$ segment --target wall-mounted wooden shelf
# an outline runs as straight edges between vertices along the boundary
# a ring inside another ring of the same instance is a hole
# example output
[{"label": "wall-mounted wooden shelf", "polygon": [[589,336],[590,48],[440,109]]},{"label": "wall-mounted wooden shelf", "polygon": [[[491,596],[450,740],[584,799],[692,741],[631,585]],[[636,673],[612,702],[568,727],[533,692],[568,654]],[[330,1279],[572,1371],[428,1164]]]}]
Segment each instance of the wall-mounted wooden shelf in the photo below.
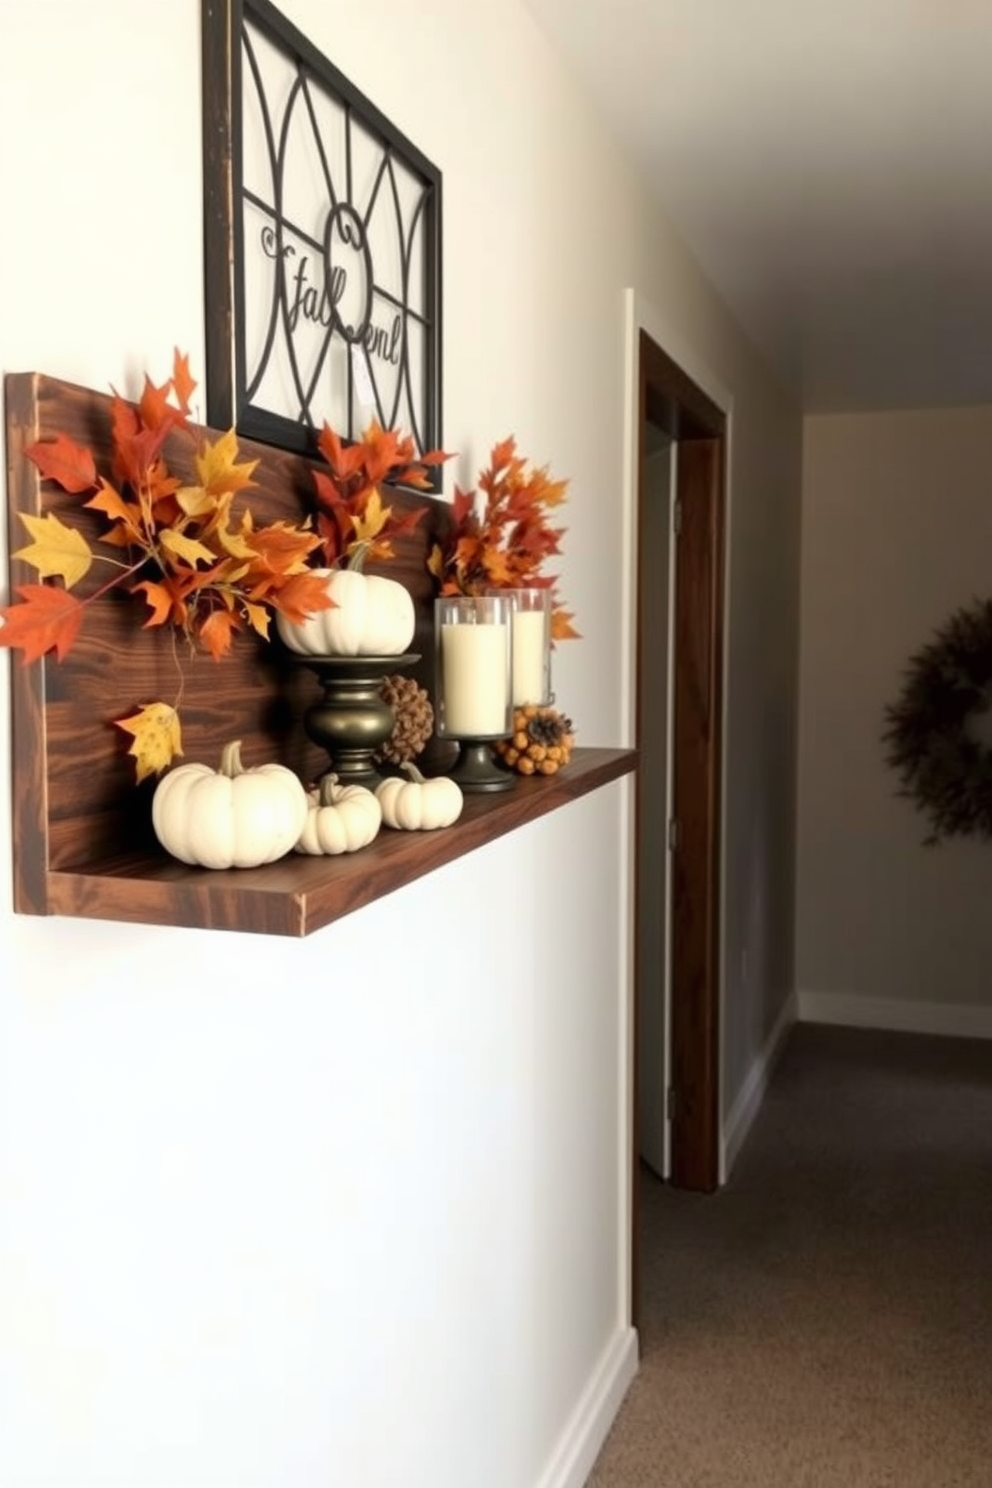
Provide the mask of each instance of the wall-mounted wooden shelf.
[{"label": "wall-mounted wooden shelf", "polygon": [[521,779],[510,790],[494,795],[467,796],[462,816],[453,826],[429,832],[402,832],[383,827],[375,841],[361,852],[328,859],[294,855],[260,869],[217,871],[188,868],[164,855],[122,856],[46,875],[48,913],[123,921],[305,936],[447,863],[620,777],[634,768],[632,752],[606,749],[577,749],[567,767],[554,777]]},{"label": "wall-mounted wooden shelf", "polygon": [[[25,667],[16,653],[11,664],[14,891],[17,912],[303,936],[490,841],[633,771],[636,757],[630,750],[578,748],[563,771],[552,777],[521,779],[501,794],[467,796],[463,815],[454,826],[421,834],[383,829],[368,849],[338,858],[289,857],[263,868],[222,872],[189,868],[170,858],[154,840],[150,808],[154,780],[136,787],[126,737],[112,722],[157,699],[173,701],[180,683],[171,633],[145,629],[142,600],[113,593],[90,606],[79,639],[61,664],[50,657]],[[182,708],[185,760],[215,764],[226,741],[241,738],[246,766],[279,759],[308,783],[327,769],[328,757],[306,737],[302,716],[318,691],[315,676],[274,644],[243,637],[220,664],[200,655],[184,664]],[[62,432],[93,450],[99,468],[108,469],[110,398],[32,372],[5,378],[10,553],[26,543],[19,515],[54,511],[98,548],[102,522],[77,499],[41,479],[23,449],[36,440]],[[432,694],[433,582],[426,568],[426,554],[448,518],[446,502],[393,491],[388,499],[401,509],[427,504],[427,518],[401,540],[388,572],[405,583],[414,599],[418,628],[411,648],[425,656],[415,675]],[[241,439],[241,459],[258,461],[254,487],[245,494],[258,522],[299,518],[311,505],[311,464],[303,457]],[[187,476],[192,452],[175,438],[164,449],[171,469]],[[11,558],[10,591],[38,577],[28,565]]]}]

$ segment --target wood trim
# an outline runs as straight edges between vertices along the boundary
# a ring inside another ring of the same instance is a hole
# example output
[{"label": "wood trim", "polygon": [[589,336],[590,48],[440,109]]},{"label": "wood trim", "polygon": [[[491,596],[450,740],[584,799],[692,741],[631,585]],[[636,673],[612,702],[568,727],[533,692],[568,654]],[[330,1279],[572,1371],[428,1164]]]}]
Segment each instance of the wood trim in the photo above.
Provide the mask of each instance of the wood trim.
[{"label": "wood trim", "polygon": [[639,351],[641,374],[641,392],[644,416],[674,440],[711,437],[724,434],[726,421],[724,413],[652,339],[645,331],[640,330]]},{"label": "wood trim", "polygon": [[[672,815],[678,823],[678,846],[669,859],[672,904],[670,949],[671,1073],[674,1107],[671,1131],[671,1182],[678,1187],[709,1191],[719,1184],[719,1118],[721,807],[725,515],[724,508],[726,415],[642,329],[639,333],[639,482],[642,477],[645,423],[652,423],[675,441],[677,494],[681,505],[681,535],[676,539],[672,698]],[[639,590],[637,640],[638,717],[642,717],[648,641],[643,635],[643,609]],[[635,1318],[636,1302],[639,1150],[635,1139],[633,1157],[634,1236],[631,1244]],[[636,833],[665,831],[666,824],[637,817]],[[635,955],[635,1007],[641,971]],[[635,1014],[635,1081],[637,1027]]]},{"label": "wood trim", "polygon": [[[640,861],[645,826],[641,792],[635,794],[633,858],[635,866],[631,891],[635,928],[632,959],[633,983],[631,988],[632,1052],[630,1103],[630,1119],[634,1136],[631,1178],[631,1232],[630,1281],[631,1322],[634,1327],[638,1325],[641,1272],[642,1267],[639,1222],[642,1184],[639,1136],[640,1084],[638,1050],[641,1035],[639,1014],[640,990],[643,975],[641,935],[637,932],[638,884],[637,867]],[[642,332],[642,349],[639,363],[637,445],[637,513],[641,514],[644,505],[648,384],[645,369]],[[644,609],[643,599],[644,565],[639,560],[636,575],[636,609],[638,620],[635,629],[636,716],[638,721],[638,748],[643,747],[640,735],[643,706],[640,693],[646,647],[642,620]]]},{"label": "wood trim", "polygon": [[681,440],[678,447],[678,497],[683,515],[676,551],[676,613],[673,752],[674,815],[678,824],[678,844],[671,860],[672,884],[672,1084],[675,1094],[672,1139],[672,1181],[676,1186],[709,1191],[717,1187],[719,1178],[719,1026],[720,758],[722,682],[722,499],[721,444],[715,439]]}]

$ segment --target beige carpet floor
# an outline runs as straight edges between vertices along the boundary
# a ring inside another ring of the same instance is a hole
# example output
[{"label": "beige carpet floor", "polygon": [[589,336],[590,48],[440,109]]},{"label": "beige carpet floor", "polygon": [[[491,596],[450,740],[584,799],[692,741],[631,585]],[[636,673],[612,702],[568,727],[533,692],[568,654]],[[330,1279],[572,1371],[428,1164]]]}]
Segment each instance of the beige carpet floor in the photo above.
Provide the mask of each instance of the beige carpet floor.
[{"label": "beige carpet floor", "polygon": [[992,1043],[802,1025],[796,1027],[728,1186],[712,1197],[676,1192],[644,1171],[642,1189],[641,1367],[590,1478],[588,1488],[992,1488]]}]

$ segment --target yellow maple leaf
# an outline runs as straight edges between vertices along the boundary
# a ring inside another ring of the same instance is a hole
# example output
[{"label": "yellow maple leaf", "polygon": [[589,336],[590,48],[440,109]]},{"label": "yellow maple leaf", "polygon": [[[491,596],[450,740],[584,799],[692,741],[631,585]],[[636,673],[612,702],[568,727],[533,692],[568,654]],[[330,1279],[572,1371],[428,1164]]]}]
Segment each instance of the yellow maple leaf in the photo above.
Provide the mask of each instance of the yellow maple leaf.
[{"label": "yellow maple leaf", "polygon": [[77,531],[63,524],[53,512],[40,517],[17,513],[35,541],[12,555],[32,564],[42,578],[61,577],[67,589],[71,589],[88,571],[93,560],[93,553],[83,536]]},{"label": "yellow maple leaf", "polygon": [[203,486],[182,486],[175,493],[175,500],[185,514],[192,518],[199,518],[213,513],[217,508],[218,503],[215,496],[205,490]]},{"label": "yellow maple leaf", "polygon": [[219,566],[223,575],[224,583],[229,586],[234,586],[240,583],[243,578],[251,572],[251,563],[237,564],[226,562]]},{"label": "yellow maple leaf", "polygon": [[258,460],[237,464],[238,446],[235,432],[233,427],[212,443],[205,442],[202,453],[196,458],[196,468],[202,486],[213,496],[236,492],[251,484],[251,477]]},{"label": "yellow maple leaf", "polygon": [[383,506],[378,488],[373,488],[366,502],[363,513],[352,518],[353,540],[356,544],[371,544],[388,522],[392,514],[391,506]]},{"label": "yellow maple leaf", "polygon": [[215,554],[202,543],[183,534],[170,527],[164,527],[159,534],[159,541],[165,549],[191,566],[200,561],[213,562]]},{"label": "yellow maple leaf", "polygon": [[251,524],[243,521],[240,530],[233,529],[226,525],[218,525],[215,530],[215,537],[219,549],[234,557],[252,559],[255,555],[255,549],[247,539],[246,532],[251,533],[252,529]]},{"label": "yellow maple leaf", "polygon": [[269,624],[270,618],[268,610],[263,606],[245,600],[243,607],[247,618],[251,626],[262,638],[267,640],[269,636]]},{"label": "yellow maple leaf", "polygon": [[183,755],[179,717],[174,707],[161,702],[156,702],[142,707],[138,713],[126,719],[114,720],[117,726],[134,737],[128,753],[136,758],[136,777],[138,782],[153,774],[160,775],[172,762],[174,758]]}]

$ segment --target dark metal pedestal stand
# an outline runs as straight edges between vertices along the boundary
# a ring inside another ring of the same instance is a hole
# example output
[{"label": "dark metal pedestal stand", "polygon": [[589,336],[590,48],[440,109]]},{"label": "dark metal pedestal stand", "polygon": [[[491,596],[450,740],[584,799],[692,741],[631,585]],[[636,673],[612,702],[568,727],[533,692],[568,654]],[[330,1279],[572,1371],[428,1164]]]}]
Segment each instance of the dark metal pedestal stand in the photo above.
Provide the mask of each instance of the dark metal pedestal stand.
[{"label": "dark metal pedestal stand", "polygon": [[330,769],[342,784],[358,784],[374,787],[382,778],[371,757],[389,738],[395,725],[395,711],[382,697],[380,689],[383,678],[392,673],[412,666],[420,659],[419,654],[406,653],[387,657],[355,656],[313,656],[300,659],[317,675],[323,690],[322,698],[310,705],[304,717],[305,730],[310,740],[326,750],[330,758]]},{"label": "dark metal pedestal stand", "polygon": [[459,752],[457,760],[447,773],[465,792],[493,792],[512,788],[516,782],[516,775],[493,756],[492,743],[505,735],[459,740]]}]

